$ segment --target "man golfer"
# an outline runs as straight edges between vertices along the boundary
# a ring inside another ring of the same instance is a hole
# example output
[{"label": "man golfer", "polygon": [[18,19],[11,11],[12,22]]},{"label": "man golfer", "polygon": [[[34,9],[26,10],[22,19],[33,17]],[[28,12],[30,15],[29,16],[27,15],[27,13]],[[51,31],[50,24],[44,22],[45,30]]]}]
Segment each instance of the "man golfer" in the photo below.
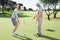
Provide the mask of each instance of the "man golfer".
[{"label": "man golfer", "polygon": [[39,9],[36,15],[35,17],[34,15],[34,19],[36,19],[37,25],[37,31],[36,35],[39,36],[41,36],[41,31],[42,19],[43,10],[40,4],[38,2],[36,5]]}]

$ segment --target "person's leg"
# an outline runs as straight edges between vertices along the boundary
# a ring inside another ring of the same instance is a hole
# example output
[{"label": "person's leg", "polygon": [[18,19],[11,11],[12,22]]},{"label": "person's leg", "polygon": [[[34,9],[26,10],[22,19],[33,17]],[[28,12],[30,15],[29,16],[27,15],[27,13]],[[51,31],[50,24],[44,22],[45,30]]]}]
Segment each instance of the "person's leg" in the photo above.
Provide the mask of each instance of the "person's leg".
[{"label": "person's leg", "polygon": [[39,35],[41,35],[41,21],[39,19],[38,23],[38,27],[37,25]]},{"label": "person's leg", "polygon": [[12,22],[14,27],[13,28],[13,33],[17,30],[18,24],[15,18],[12,18]]},{"label": "person's leg", "polygon": [[37,34],[41,35],[41,29],[42,19],[38,20],[37,21]]},{"label": "person's leg", "polygon": [[18,24],[14,26],[16,27],[13,28],[13,33],[16,32],[17,28],[18,28]]},{"label": "person's leg", "polygon": [[13,18],[12,21],[14,27],[13,28],[12,36],[16,36],[16,31],[18,27],[18,24],[15,18]]},{"label": "person's leg", "polygon": [[18,27],[18,25],[15,25],[14,29],[13,27],[13,31],[12,36],[16,36],[16,31]]}]

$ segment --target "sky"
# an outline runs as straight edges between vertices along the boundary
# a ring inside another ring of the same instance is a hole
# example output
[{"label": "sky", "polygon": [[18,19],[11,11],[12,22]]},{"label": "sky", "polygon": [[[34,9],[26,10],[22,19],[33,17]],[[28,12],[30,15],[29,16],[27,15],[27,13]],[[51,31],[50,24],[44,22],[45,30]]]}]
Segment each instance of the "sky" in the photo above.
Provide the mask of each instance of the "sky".
[{"label": "sky", "polygon": [[38,0],[11,0],[14,1],[18,3],[22,3],[27,9],[29,8],[33,8],[31,9],[36,10],[37,9],[36,4],[36,3],[40,1]]},{"label": "sky", "polygon": [[[43,4],[38,0],[11,0],[17,2],[18,3],[22,3],[28,10],[28,8],[32,8],[34,10],[38,9],[36,6],[36,4],[38,1],[43,8],[44,10]],[[59,8],[58,4],[57,7],[58,8]],[[47,7],[46,6],[46,8],[47,8]]]}]

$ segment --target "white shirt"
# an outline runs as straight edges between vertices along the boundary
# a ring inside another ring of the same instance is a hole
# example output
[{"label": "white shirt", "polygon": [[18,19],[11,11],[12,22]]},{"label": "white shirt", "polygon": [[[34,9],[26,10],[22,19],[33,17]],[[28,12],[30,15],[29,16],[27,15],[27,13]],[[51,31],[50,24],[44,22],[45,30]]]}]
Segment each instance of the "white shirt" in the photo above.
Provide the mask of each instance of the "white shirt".
[{"label": "white shirt", "polygon": [[41,7],[40,5],[39,10],[43,10],[42,5]]},{"label": "white shirt", "polygon": [[12,14],[11,18],[18,18],[18,10],[16,9],[15,8]]},{"label": "white shirt", "polygon": [[[39,11],[43,11],[43,8],[40,6],[38,10]],[[42,18],[42,15],[37,19],[38,20]],[[37,15],[37,14],[36,13],[36,15]]]}]

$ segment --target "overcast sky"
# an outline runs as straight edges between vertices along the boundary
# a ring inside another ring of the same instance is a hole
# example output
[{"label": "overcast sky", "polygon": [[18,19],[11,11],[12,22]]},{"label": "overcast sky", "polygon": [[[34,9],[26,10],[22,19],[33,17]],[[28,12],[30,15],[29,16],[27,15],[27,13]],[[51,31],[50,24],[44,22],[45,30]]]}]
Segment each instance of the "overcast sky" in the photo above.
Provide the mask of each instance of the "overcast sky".
[{"label": "overcast sky", "polygon": [[37,10],[36,3],[40,1],[38,0],[11,0],[17,2],[17,3],[21,3],[28,9],[29,8],[33,8],[35,10],[36,8]]}]

